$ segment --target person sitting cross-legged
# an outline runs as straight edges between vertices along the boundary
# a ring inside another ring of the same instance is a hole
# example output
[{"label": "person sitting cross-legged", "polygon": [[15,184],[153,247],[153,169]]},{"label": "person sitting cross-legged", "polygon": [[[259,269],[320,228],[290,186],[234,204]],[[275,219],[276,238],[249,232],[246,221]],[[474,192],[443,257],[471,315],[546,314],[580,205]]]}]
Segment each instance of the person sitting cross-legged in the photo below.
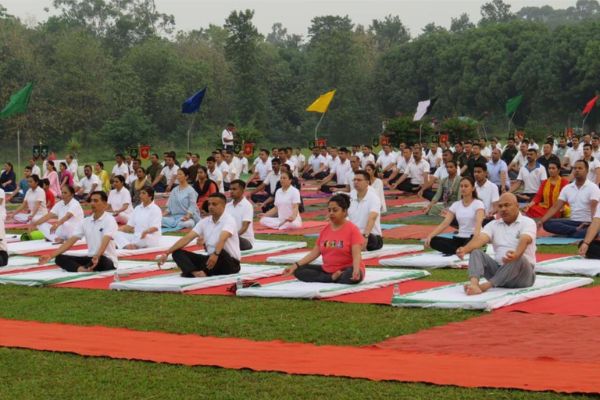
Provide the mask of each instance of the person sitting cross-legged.
[{"label": "person sitting cross-legged", "polygon": [[[461,199],[453,203],[448,210],[442,223],[436,227],[424,241],[425,247],[430,247],[446,255],[454,255],[459,247],[466,245],[473,237],[479,235],[482,225],[485,213],[485,207],[482,201],[478,199],[473,179],[469,177],[463,177],[460,181],[460,185]],[[438,235],[451,225],[454,219],[457,221],[459,230],[457,235],[450,238],[442,237]]]},{"label": "person sitting cross-legged", "polygon": [[[61,243],[68,239],[72,236],[84,219],[84,212],[79,202],[74,198],[75,192],[72,186],[62,186],[62,199],[54,205],[50,212],[40,219],[31,222],[29,229],[31,231],[37,229],[42,232],[45,238],[50,241],[56,243]],[[51,220],[57,220],[52,223],[48,222]]]},{"label": "person sitting cross-legged", "polygon": [[178,184],[172,190],[169,197],[166,210],[163,211],[162,227],[173,230],[179,230],[193,227],[200,219],[200,212],[197,205],[197,200],[198,196],[196,191],[188,183],[188,179],[189,173],[187,168],[181,168],[176,172],[176,177]]},{"label": "person sitting cross-legged", "polygon": [[380,200],[377,194],[369,184],[370,183],[369,174],[365,171],[360,170],[355,173],[353,180],[353,189],[350,194],[350,206],[348,210],[348,218],[359,230],[365,239],[362,250],[372,251],[381,249],[383,246],[383,240],[380,220],[381,216],[381,205]]},{"label": "person sitting cross-legged", "polygon": [[600,240],[598,240],[598,235],[600,231],[600,207],[597,207],[592,222],[587,231],[585,238],[579,244],[579,255],[591,259],[600,259]]},{"label": "person sitting cross-legged", "polygon": [[[562,189],[569,184],[568,180],[565,178],[560,176],[560,161],[550,161],[547,163],[548,179],[543,181],[538,191],[532,200],[523,210],[526,214],[528,216],[532,218],[541,218],[547,213],[548,209],[552,207],[558,198]],[[565,213],[560,210],[552,218],[560,218]]]},{"label": "person sitting cross-legged", "polygon": [[118,249],[136,249],[159,246],[161,235],[162,211],[154,202],[154,189],[148,185],[139,192],[139,197],[141,202],[134,210],[126,225],[121,226],[116,234],[114,239]]},{"label": "person sitting cross-legged", "polygon": [[264,226],[269,228],[282,230],[289,229],[302,228],[302,219],[300,215],[299,209],[301,202],[300,190],[292,186],[292,181],[293,177],[291,172],[287,171],[282,171],[280,177],[281,188],[275,192],[274,207],[261,216],[260,223]]},{"label": "person sitting cross-legged", "polygon": [[[225,211],[226,203],[226,197],[220,193],[212,193],[208,199],[209,216],[198,222],[190,232],[180,239],[157,260],[160,266],[166,261],[169,254],[173,254],[173,259],[181,270],[181,277],[203,277],[217,275],[235,274],[239,272],[241,255],[235,219]],[[209,255],[197,254],[182,249],[197,237],[198,242],[204,246]]]},{"label": "person sitting cross-legged", "polygon": [[227,204],[226,211],[229,215],[233,216],[236,222],[238,230],[238,234],[240,245],[240,250],[248,250],[252,249],[255,241],[253,226],[253,222],[254,210],[252,204],[248,201],[244,195],[246,185],[244,181],[239,179],[237,180],[233,180],[230,185],[230,193],[233,200]]},{"label": "person sitting cross-legged", "polygon": [[[358,284],[365,278],[365,267],[360,254],[365,240],[362,236],[360,230],[351,222],[347,218],[348,209],[350,205],[349,197],[344,194],[336,194],[328,201],[328,209],[329,223],[321,232],[314,248],[304,257],[285,270],[284,275],[294,275],[298,280],[306,282],[315,282],[349,284]],[[309,264],[321,255],[323,260],[322,266]]]},{"label": "person sitting cross-legged", "polygon": [[[464,246],[457,249],[455,254],[461,258],[470,253],[468,270],[470,282],[464,288],[467,295],[478,295],[493,287],[516,288],[531,287],[535,282],[536,244],[536,234],[537,230],[535,222],[530,218],[520,214],[516,196],[511,193],[505,193],[499,198],[498,205],[500,218],[493,221],[484,226],[480,234],[476,236]],[[493,245],[495,257],[491,257],[482,251],[481,247],[489,243]],[[485,277],[486,282],[480,282],[481,277]]]},{"label": "person sitting cross-legged", "polygon": [[[72,236],[50,254],[39,257],[39,264],[46,264],[54,258],[57,265],[68,272],[90,272],[111,270],[115,269],[118,261],[115,244],[113,239],[118,230],[118,225],[113,216],[108,211],[108,199],[106,193],[101,191],[91,192],[90,202],[93,215],[84,219]],[[88,246],[87,256],[74,256],[62,254],[84,237]]]}]

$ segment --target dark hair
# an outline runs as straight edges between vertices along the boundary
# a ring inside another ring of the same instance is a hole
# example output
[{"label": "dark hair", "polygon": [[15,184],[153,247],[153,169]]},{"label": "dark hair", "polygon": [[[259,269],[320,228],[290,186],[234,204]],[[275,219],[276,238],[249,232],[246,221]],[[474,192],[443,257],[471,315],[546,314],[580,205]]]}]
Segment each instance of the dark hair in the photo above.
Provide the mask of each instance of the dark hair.
[{"label": "dark hair", "polygon": [[339,152],[348,153],[349,153],[349,150],[345,147],[341,147],[339,150]]},{"label": "dark hair", "polygon": [[101,161],[97,161],[96,164],[99,165],[103,170],[104,166],[104,163]]},{"label": "dark hair", "polygon": [[72,196],[73,195],[75,194],[75,191],[73,187],[69,185],[63,185],[63,188],[66,188]]},{"label": "dark hair", "polygon": [[448,164],[453,164],[455,168],[456,166],[457,168],[457,162],[453,160],[448,160],[446,163],[446,168]]},{"label": "dark hair", "polygon": [[5,164],[9,166],[11,171],[14,170],[13,164],[10,162],[6,162]]},{"label": "dark hair", "polygon": [[364,170],[359,170],[354,173],[355,177],[357,175],[362,175],[368,183],[369,181],[370,183],[370,175]]},{"label": "dark hair", "polygon": [[135,172],[137,173],[138,170],[141,170],[145,173],[143,174],[147,174],[147,172],[143,167],[139,166],[136,170]]},{"label": "dark hair", "polygon": [[225,204],[227,201],[227,200],[224,194],[220,193],[213,193],[209,195],[208,198],[217,198],[221,199]]},{"label": "dark hair", "polygon": [[216,160],[214,156],[210,156],[208,157],[207,157],[206,161],[209,162],[216,162]]},{"label": "dark hair", "polygon": [[154,196],[155,192],[153,188],[149,186],[144,186],[140,191],[140,192],[142,191],[146,192],[151,199],[154,200]]},{"label": "dark hair", "polygon": [[477,192],[473,178],[472,178],[468,176],[465,176],[461,178],[460,182],[461,182],[465,180],[469,182],[474,189],[472,195],[473,199],[478,199]]},{"label": "dark hair", "polygon": [[47,163],[47,165],[51,165],[54,170],[55,168],[55,164],[52,160],[48,160]]},{"label": "dark hair", "polygon": [[61,161],[60,166],[63,166],[66,170],[68,168],[66,162],[62,162]]},{"label": "dark hair", "polygon": [[122,158],[123,158],[123,154],[121,153],[117,153],[116,155],[115,153],[115,158],[119,157]]},{"label": "dark hair", "polygon": [[285,174],[291,181],[293,178],[293,177],[292,173],[288,170],[286,171],[281,171],[281,174]]},{"label": "dark hair", "polygon": [[533,152],[537,154],[537,149],[533,148],[530,148],[526,151],[529,152]]},{"label": "dark hair", "polygon": [[25,168],[23,169],[31,171],[32,169],[32,167],[30,166],[25,166]]},{"label": "dark hair", "polygon": [[584,164],[585,165],[585,169],[588,170],[589,170],[589,164],[586,160],[582,159],[579,160],[574,163],[578,163],[580,162]]},{"label": "dark hair", "polygon": [[447,149],[443,151],[442,154],[447,154],[454,155],[454,153],[449,149]]},{"label": "dark hair", "polygon": [[[31,175],[29,178],[33,180],[36,184],[39,184],[40,180],[39,176],[37,175]],[[48,182],[49,184],[49,181]]]},{"label": "dark hair", "polygon": [[239,179],[236,179],[230,182],[230,186],[235,184],[239,185],[241,189],[245,189],[246,188],[246,184],[243,180]]},{"label": "dark hair", "polygon": [[473,171],[475,168],[479,168],[482,169],[482,170],[487,172],[487,167],[486,163],[480,162],[476,162],[473,168]]},{"label": "dark hair", "polygon": [[555,165],[559,171],[561,168],[560,162],[559,162],[552,160],[548,162],[548,166],[550,166],[550,164]]},{"label": "dark hair", "polygon": [[184,175],[185,177],[189,177],[189,169],[185,167],[181,167],[183,168],[179,168],[179,172],[180,170]]},{"label": "dark hair", "polygon": [[125,178],[121,175],[117,175],[112,179],[116,179],[118,180],[123,184],[125,184]]},{"label": "dark hair", "polygon": [[43,185],[49,186],[50,184],[50,183],[49,179],[43,178],[45,179],[41,179],[36,175],[31,175],[37,177],[38,177],[39,185],[41,186],[45,186]]},{"label": "dark hair", "polygon": [[262,148],[261,148],[259,152],[259,153],[263,153],[263,152],[267,154],[268,155],[270,154],[269,150]]},{"label": "dark hair", "polygon": [[85,169],[85,168],[89,168],[92,169],[91,165],[87,164],[84,166],[84,171]]},{"label": "dark hair", "polygon": [[236,126],[235,125],[235,124],[231,122],[229,122],[228,124],[227,122],[227,127],[231,128]]},{"label": "dark hair", "polygon": [[329,199],[329,203],[333,202],[335,203],[346,212],[349,209],[350,205],[350,200],[349,196],[344,194],[339,193],[334,195]]},{"label": "dark hair", "polygon": [[273,158],[271,161],[272,165],[273,163],[281,165],[281,160],[278,158]]},{"label": "dark hair", "polygon": [[583,148],[589,147],[591,150],[592,146],[592,145],[588,143],[585,143],[583,146]]},{"label": "dark hair", "polygon": [[106,203],[108,199],[108,198],[107,194],[103,191],[95,191],[91,193],[90,194],[88,198],[90,202],[92,197],[92,196],[97,195],[99,196],[101,201]]},{"label": "dark hair", "polygon": [[281,166],[282,170],[289,171],[291,170],[290,166],[288,165],[290,164],[285,163],[281,164]]}]

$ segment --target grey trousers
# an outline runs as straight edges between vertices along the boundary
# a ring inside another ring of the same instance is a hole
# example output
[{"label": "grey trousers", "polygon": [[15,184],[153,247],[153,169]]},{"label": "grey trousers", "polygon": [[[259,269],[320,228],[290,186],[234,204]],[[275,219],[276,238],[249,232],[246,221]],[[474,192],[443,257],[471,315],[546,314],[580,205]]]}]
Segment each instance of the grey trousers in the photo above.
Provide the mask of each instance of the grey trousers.
[{"label": "grey trousers", "polygon": [[531,287],[535,282],[535,277],[534,266],[524,257],[508,264],[502,265],[481,250],[477,249],[470,252],[468,269],[469,277],[475,277],[479,278],[484,277],[491,283],[493,287],[518,288]]}]

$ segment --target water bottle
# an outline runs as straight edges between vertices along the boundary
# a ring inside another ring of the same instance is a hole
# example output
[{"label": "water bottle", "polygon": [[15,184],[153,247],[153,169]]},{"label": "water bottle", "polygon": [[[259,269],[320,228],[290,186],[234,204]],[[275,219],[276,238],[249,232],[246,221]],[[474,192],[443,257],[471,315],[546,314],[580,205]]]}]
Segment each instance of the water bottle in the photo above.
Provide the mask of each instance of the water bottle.
[{"label": "water bottle", "polygon": [[242,289],[243,287],[243,282],[241,278],[238,278],[236,281],[236,290]]},{"label": "water bottle", "polygon": [[119,271],[115,270],[114,275],[114,280],[115,282],[119,282],[120,281],[120,277],[118,272]]},{"label": "water bottle", "polygon": [[396,297],[401,295],[400,288],[398,283],[395,283],[393,289],[393,297]]}]

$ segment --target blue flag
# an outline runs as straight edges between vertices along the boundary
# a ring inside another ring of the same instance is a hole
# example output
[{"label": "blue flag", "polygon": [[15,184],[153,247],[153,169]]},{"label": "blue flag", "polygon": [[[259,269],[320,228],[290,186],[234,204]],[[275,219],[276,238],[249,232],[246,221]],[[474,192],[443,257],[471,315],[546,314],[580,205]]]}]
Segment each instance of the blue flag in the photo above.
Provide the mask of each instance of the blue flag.
[{"label": "blue flag", "polygon": [[186,114],[193,113],[199,111],[201,103],[202,103],[207,87],[203,88],[203,89],[196,93],[191,97],[184,101],[182,105],[182,113],[188,113]]}]

